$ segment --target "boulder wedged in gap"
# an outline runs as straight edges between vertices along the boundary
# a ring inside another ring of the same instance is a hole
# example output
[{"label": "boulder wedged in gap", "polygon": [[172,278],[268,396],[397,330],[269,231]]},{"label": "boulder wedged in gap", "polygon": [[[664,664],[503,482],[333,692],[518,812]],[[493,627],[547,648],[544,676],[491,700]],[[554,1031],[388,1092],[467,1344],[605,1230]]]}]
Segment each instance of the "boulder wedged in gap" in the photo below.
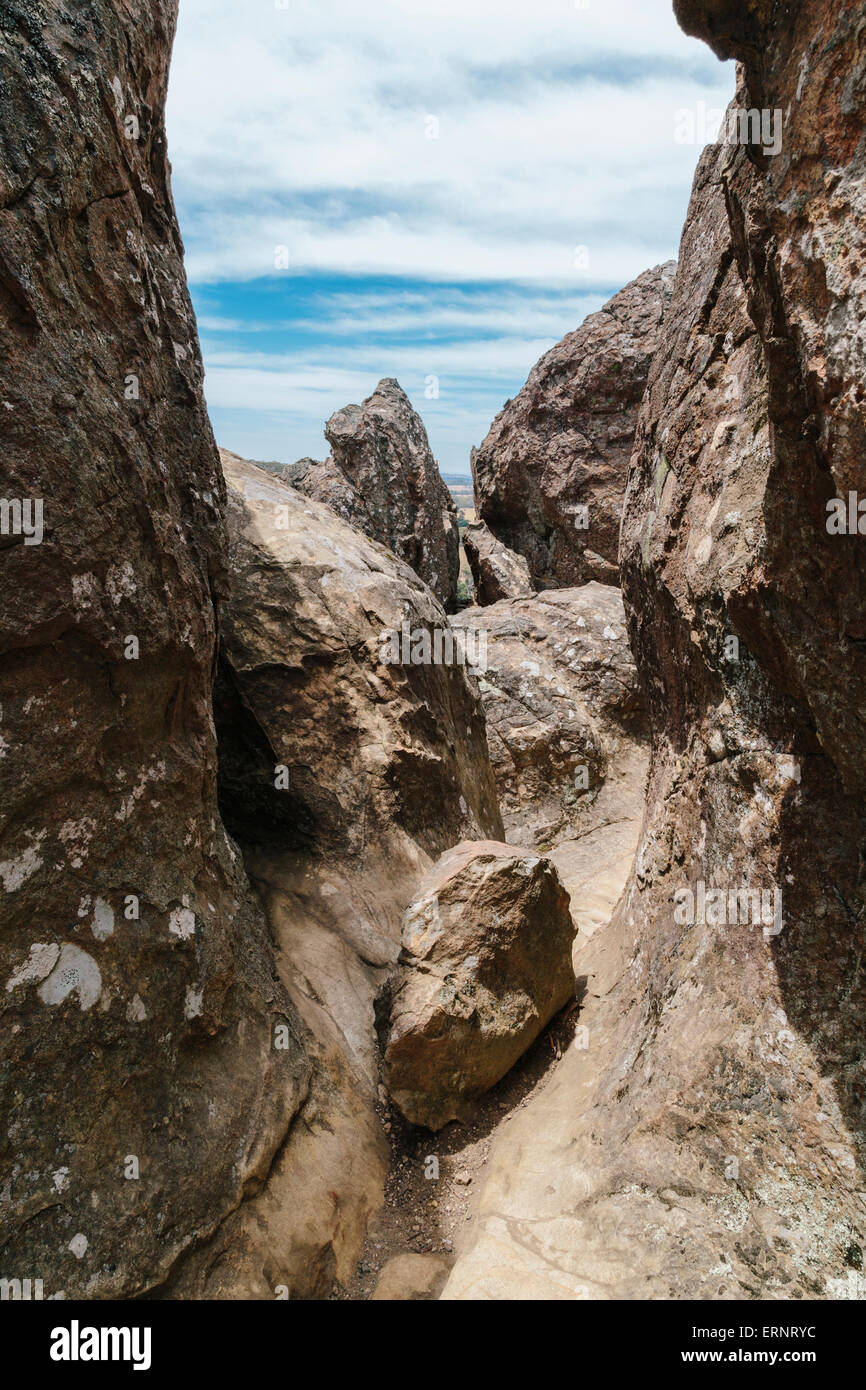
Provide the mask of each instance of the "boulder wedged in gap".
[{"label": "boulder wedged in gap", "polygon": [[426,877],[403,918],[400,967],[391,985],[391,1003],[385,1057],[385,1081],[393,1100],[409,1122],[437,1131],[450,1120],[463,1117],[475,1100],[502,1078],[574,992],[571,950],[575,932],[567,894],[549,860],[498,842],[460,844],[443,856]]},{"label": "boulder wedged in gap", "polygon": [[461,533],[464,550],[472,573],[475,601],[479,605],[484,606],[503,600],[529,597],[536,591],[530,579],[528,564],[525,558],[508,549],[497,539],[483,522],[468,523]]},{"label": "boulder wedged in gap", "polygon": [[474,633],[476,648],[484,653],[484,670],[479,681],[486,718],[490,751],[508,843],[548,849],[562,840],[580,838],[610,816],[609,797],[600,797],[607,784],[618,784],[619,797],[631,803],[630,815],[639,817],[643,801],[648,735],[635,664],[628,645],[622,597],[617,588],[594,582],[576,589],[546,590],[538,595],[465,610],[452,620],[454,627]]}]

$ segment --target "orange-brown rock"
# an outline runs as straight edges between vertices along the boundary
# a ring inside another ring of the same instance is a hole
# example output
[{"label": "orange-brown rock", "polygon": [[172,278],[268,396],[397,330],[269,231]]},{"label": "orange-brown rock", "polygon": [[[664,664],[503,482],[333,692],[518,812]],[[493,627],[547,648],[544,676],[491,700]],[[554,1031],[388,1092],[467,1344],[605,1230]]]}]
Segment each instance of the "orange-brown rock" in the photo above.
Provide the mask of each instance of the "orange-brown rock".
[{"label": "orange-brown rock", "polygon": [[584,836],[609,816],[609,797],[599,796],[606,783],[619,782],[638,811],[642,803],[647,736],[635,664],[628,645],[621,592],[614,587],[593,582],[576,589],[548,590],[533,596],[465,610],[451,619],[456,628],[472,632],[484,646],[484,670],[479,682],[507,842],[545,849],[561,840]]},{"label": "orange-brown rock", "polygon": [[866,55],[858,6],[696,3],[677,6],[690,31],[744,62],[735,106],[783,116],[782,150],[775,157],[738,144],[710,148],[699,163],[675,287],[642,412],[623,522],[622,573],[632,642],[649,705],[654,744],[646,820],[632,882],[610,931],[595,934],[577,965],[588,977],[585,1052],[571,1053],[555,1085],[510,1128],[482,1201],[480,1236],[452,1275],[445,1297],[512,1296],[518,1286],[541,1298],[862,1299],[864,1087],[863,840],[866,740],[862,712],[866,537],[828,532],[828,501],[866,491],[863,315],[866,311],[862,203]]},{"label": "orange-brown rock", "polygon": [[475,603],[484,606],[505,599],[527,598],[535,592],[525,557],[507,549],[492,533],[483,521],[465,525],[462,531],[463,546],[472,575]]},{"label": "orange-brown rock", "polygon": [[[231,597],[225,611],[215,705],[220,751],[220,803],[266,909],[276,947],[277,970],[306,1028],[305,1045],[314,1067],[307,1100],[263,1187],[185,1262],[170,1290],[174,1297],[271,1297],[278,1286],[294,1298],[326,1297],[335,1281],[349,1283],[362,1250],[367,1223],[382,1201],[389,1149],[375,1108],[380,1069],[374,1003],[398,960],[402,913],[434,859],[459,840],[503,835],[478,691],[462,664],[402,663],[402,632],[448,631],[448,619],[432,593],[410,567],[317,502],[260,467],[223,453],[229,496]],[[389,633],[401,639],[393,662]]]},{"label": "orange-brown rock", "polygon": [[403,919],[400,969],[393,983],[385,1063],[386,1084],[396,1105],[411,1122],[435,1130],[467,1113],[469,1106],[508,1071],[558,1009],[564,1006],[575,991],[570,949],[575,933],[568,897],[550,860],[500,843],[483,842],[459,844],[440,860],[420,886]]},{"label": "orange-brown rock", "polygon": [[472,454],[477,516],[504,546],[526,558],[534,587],[572,587],[594,580],[618,586],[617,558],[622,505],[638,414],[676,267],[669,262],[643,273],[541,358],[518,395],[499,413],[481,447]]}]

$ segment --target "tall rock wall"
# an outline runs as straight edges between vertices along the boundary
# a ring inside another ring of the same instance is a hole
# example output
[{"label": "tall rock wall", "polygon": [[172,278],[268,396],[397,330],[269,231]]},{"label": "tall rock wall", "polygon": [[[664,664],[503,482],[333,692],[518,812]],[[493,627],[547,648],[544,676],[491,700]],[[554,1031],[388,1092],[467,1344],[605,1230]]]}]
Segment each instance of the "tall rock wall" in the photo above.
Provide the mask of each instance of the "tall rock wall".
[{"label": "tall rock wall", "polygon": [[744,63],[733,110],[780,114],[783,144],[776,155],[735,143],[708,149],[698,169],[671,303],[643,405],[624,514],[621,562],[630,633],[652,721],[653,751],[645,824],[631,883],[610,930],[596,934],[575,965],[587,978],[585,1052],[570,1053],[550,1090],[518,1120],[495,1156],[482,1204],[479,1237],[454,1270],[445,1297],[513,1296],[517,1286],[537,1297],[862,1298],[866,863],[863,846],[866,535],[828,532],[828,502],[865,494],[863,173],[866,66],[862,12],[857,6],[681,3],[677,9],[687,28]]},{"label": "tall rock wall", "polygon": [[[169,183],[162,109],[177,4],[163,0],[131,10],[117,0],[89,0],[74,7],[8,0],[0,6],[0,427],[0,926],[0,1276],[43,1279],[45,1295],[127,1296],[158,1285],[185,1246],[210,1232],[264,1176],[306,1091],[309,1075],[288,996],[275,976],[267,929],[218,816],[211,696],[216,634],[215,601],[224,584],[222,476],[201,392],[202,368]],[[285,1024],[289,1045],[273,1050],[273,1029]]]},{"label": "tall rock wall", "polygon": [[642,415],[623,528],[623,583],[633,642],[650,703],[655,743],[647,822],[631,909],[650,916],[681,885],[755,886],[779,893],[779,917],[768,932],[730,925],[683,930],[670,922],[645,953],[651,994],[671,988],[664,956],[691,938],[706,1001],[694,1016],[707,1015],[713,999],[741,1022],[727,1042],[721,1081],[714,1081],[713,1139],[738,1160],[750,1238],[742,1244],[757,1287],[802,1289],[836,1297],[856,1266],[863,1235],[861,1201],[866,1092],[862,1047],[866,986],[862,965],[866,883],[863,840],[866,743],[861,697],[866,673],[866,536],[830,530],[830,499],[866,498],[863,197],[866,63],[861,7],[811,3],[780,11],[759,4],[678,6],[685,27],[743,63],[731,117],[757,111],[781,150],[731,143],[703,161],[685,234],[683,270]]}]

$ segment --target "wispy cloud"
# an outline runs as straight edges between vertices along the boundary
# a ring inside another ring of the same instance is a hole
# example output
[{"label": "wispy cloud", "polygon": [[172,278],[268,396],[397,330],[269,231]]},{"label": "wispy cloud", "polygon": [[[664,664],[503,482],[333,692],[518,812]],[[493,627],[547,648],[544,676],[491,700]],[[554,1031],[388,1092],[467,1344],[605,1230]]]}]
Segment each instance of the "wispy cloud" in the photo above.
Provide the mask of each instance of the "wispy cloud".
[{"label": "wispy cloud", "polygon": [[[535,0],[531,6],[503,6],[500,0],[368,0],[293,0],[285,7],[263,0],[241,7],[233,0],[183,0],[170,89],[169,132],[175,191],[206,351],[209,397],[218,429],[244,430],[243,412],[273,411],[267,434],[273,456],[296,457],[322,420],[312,414],[353,381],[355,394],[373,389],[375,373],[410,377],[448,469],[465,468],[469,445],[483,434],[481,415],[518,389],[534,358],[633,274],[675,253],[697,151],[674,140],[678,108],[723,105],[732,86],[731,71],[678,31],[666,0]],[[422,393],[428,370],[451,382],[433,404]],[[332,391],[312,384],[330,371]],[[291,406],[276,404],[282,390],[290,393]]]}]

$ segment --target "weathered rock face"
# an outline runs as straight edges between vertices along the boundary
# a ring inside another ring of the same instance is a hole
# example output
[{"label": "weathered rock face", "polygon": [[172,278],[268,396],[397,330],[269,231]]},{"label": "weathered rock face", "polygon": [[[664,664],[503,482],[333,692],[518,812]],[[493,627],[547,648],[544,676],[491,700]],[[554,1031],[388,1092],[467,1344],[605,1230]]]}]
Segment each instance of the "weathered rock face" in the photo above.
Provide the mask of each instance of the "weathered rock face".
[{"label": "weathered rock face", "polygon": [[540,359],[518,396],[504,407],[473,460],[477,516],[506,547],[526,557],[532,581],[537,588],[576,586],[591,580],[618,585],[617,559],[622,505],[638,414],[676,267],[671,261],[643,273]]},{"label": "weathered rock face", "polygon": [[633,775],[635,799],[643,797],[646,730],[635,665],[629,649],[621,593],[611,586],[592,583],[577,589],[549,590],[533,597],[466,610],[452,620],[454,626],[478,634],[475,645],[486,642],[486,668],[480,684],[487,723],[489,744],[508,843],[547,848],[550,842],[587,833],[597,817],[599,792],[608,778]]},{"label": "weathered rock face", "polygon": [[[448,1297],[512,1296],[517,1278],[538,1297],[862,1298],[864,1087],[862,1045],[866,982],[862,968],[864,779],[863,681],[864,537],[827,533],[827,501],[866,490],[864,435],[863,111],[866,75],[859,11],[816,3],[796,7],[680,4],[688,28],[745,62],[737,106],[784,113],[782,151],[775,157],[724,145],[706,153],[698,170],[672,303],[642,412],[623,526],[623,581],[632,639],[650,707],[654,744],[646,823],[630,891],[610,932],[596,934],[577,968],[590,977],[587,1052],[571,1053],[541,1105],[528,1107],[499,1151],[482,1205],[482,1234],[449,1283]],[[734,890],[765,890],[763,921]],[[543,1154],[532,1136],[544,1130]]]},{"label": "weathered rock face", "polygon": [[385,1063],[386,1084],[394,1101],[409,1121],[436,1130],[466,1112],[468,1106],[502,1077],[575,991],[570,951],[575,931],[569,910],[569,898],[550,862],[498,842],[460,844],[443,857],[424,881],[403,919],[401,965],[393,990]]},{"label": "weathered rock face", "polygon": [[211,1243],[188,1259],[171,1292],[180,1297],[269,1296],[281,1285],[295,1298],[327,1295],[335,1279],[347,1283],[360,1253],[367,1221],[381,1201],[388,1151],[375,1110],[379,1062],[373,1002],[399,957],[401,914],[434,858],[459,839],[502,834],[480,700],[463,666],[388,663],[392,647],[385,634],[447,628],[448,619],[428,588],[407,565],[318,504],[252,464],[223,454],[229,489],[231,598],[225,611],[215,705],[220,747],[220,798],[224,816],[242,843],[246,864],[266,907],[277,949],[278,972],[307,1028],[306,1046],[315,1066],[308,1099],[260,1194],[250,1198]]},{"label": "weathered rock face", "polygon": [[442,1258],[434,1255],[407,1254],[392,1258],[385,1266],[370,1301],[420,1301],[438,1298],[449,1272],[449,1266]]},{"label": "weathered rock face", "polygon": [[[3,1277],[43,1278],[45,1295],[128,1296],[158,1285],[186,1245],[208,1234],[265,1172],[306,1092],[308,1074],[288,996],[275,978],[267,929],[217,815],[215,742],[211,711],[216,595],[223,588],[222,521],[224,487],[201,392],[201,363],[169,185],[162,112],[176,4],[157,0],[130,20],[126,6],[102,0],[75,9],[8,0],[0,11],[0,54],[4,75],[0,131],[0,396],[3,421],[0,628],[0,1040],[3,1086],[0,1148]],[[16,525],[15,501],[29,502],[29,537]],[[275,1052],[272,1031],[285,1024],[287,1048]]]},{"label": "weathered rock face", "polygon": [[409,564],[428,585],[449,613],[456,608],[459,565],[459,543],[456,508],[431,452],[424,424],[396,380],[385,378],[362,406],[350,405],[333,414],[324,430],[333,453],[323,464],[307,459],[286,469],[285,479],[309,496],[324,503]]},{"label": "weathered rock face", "polygon": [[[433,859],[460,839],[489,834],[501,825],[479,697],[455,651],[452,664],[423,659],[417,634],[449,631],[449,622],[428,587],[404,564],[315,502],[251,465],[226,460],[232,534],[232,593],[223,624],[223,659],[218,689],[223,805],[227,821],[247,843],[361,858],[396,827]],[[274,788],[276,764],[288,767],[288,790]]]},{"label": "weathered rock face", "polygon": [[483,522],[468,524],[462,531],[463,545],[472,574],[476,604],[485,606],[503,599],[516,599],[530,596],[536,591],[530,579],[526,558],[510,550],[497,540]]},{"label": "weathered rock face", "polygon": [[[330,455],[326,460],[315,460],[308,457],[275,470],[284,482],[327,506],[339,516],[366,534],[372,534],[363,499],[355,487],[335,463]],[[220,450],[224,463],[228,451]],[[243,462],[237,455],[232,455],[233,459]]]}]

